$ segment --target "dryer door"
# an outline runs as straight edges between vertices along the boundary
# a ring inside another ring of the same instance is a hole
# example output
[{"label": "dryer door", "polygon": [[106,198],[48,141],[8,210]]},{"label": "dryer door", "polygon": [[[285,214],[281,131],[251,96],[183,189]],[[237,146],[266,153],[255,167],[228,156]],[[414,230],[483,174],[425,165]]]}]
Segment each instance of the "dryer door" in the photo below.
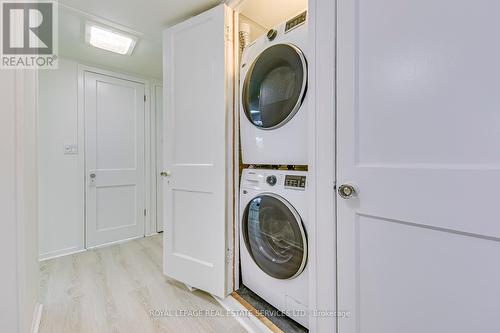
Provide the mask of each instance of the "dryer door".
[{"label": "dryer door", "polygon": [[254,261],[263,271],[274,278],[283,279],[290,279],[299,275],[304,269],[307,258],[307,243],[305,231],[300,217],[296,210],[284,199],[274,194],[266,193],[253,198],[247,205],[243,214],[242,231],[247,250]]},{"label": "dryer door", "polygon": [[301,50],[290,44],[278,44],[265,49],[254,62],[248,71],[243,85],[242,98],[243,109],[249,121],[254,125],[262,129],[274,129],[282,126],[291,119],[299,109],[306,94],[307,80],[307,67],[306,60]]}]

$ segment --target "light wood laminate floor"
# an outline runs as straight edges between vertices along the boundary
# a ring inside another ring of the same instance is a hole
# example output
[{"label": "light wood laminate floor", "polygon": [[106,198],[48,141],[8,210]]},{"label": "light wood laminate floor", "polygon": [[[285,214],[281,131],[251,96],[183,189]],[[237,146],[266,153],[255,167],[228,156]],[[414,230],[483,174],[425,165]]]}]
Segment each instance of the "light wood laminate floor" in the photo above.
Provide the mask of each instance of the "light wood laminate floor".
[{"label": "light wood laminate floor", "polygon": [[[183,333],[200,332],[227,332],[236,333],[245,331],[234,318],[225,315],[225,310],[209,295],[199,291],[191,292],[182,284],[166,277],[162,273],[162,235],[151,236],[112,246],[88,251],[73,255],[50,260],[41,263],[41,299],[44,306],[40,329],[40,333],[130,333],[167,332]],[[198,316],[206,310],[223,315],[211,316]],[[157,316],[151,316],[151,310],[157,310]]]}]

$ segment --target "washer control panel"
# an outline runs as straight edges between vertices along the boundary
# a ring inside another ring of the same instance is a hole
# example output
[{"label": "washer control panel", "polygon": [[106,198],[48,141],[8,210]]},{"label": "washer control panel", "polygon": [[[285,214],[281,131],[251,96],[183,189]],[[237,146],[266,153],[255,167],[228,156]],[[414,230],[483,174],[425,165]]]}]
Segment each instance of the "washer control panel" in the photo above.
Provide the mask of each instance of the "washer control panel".
[{"label": "washer control panel", "polygon": [[286,33],[301,25],[305,23],[307,18],[307,11],[304,11],[304,12],[300,14],[286,22],[285,30],[285,34]]},{"label": "washer control panel", "polygon": [[285,188],[298,189],[304,190],[306,186],[306,176],[286,175],[285,178]]}]

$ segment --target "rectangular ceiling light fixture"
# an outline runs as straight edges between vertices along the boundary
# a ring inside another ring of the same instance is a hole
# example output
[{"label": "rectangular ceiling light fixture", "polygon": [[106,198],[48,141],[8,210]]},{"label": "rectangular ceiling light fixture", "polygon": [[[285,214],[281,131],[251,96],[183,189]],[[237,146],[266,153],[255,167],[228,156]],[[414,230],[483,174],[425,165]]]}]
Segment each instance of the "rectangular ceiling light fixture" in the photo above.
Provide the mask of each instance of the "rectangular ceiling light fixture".
[{"label": "rectangular ceiling light fixture", "polygon": [[94,47],[102,49],[123,55],[130,55],[135,47],[137,40],[135,36],[130,35],[97,25],[90,22],[86,24],[86,42]]}]

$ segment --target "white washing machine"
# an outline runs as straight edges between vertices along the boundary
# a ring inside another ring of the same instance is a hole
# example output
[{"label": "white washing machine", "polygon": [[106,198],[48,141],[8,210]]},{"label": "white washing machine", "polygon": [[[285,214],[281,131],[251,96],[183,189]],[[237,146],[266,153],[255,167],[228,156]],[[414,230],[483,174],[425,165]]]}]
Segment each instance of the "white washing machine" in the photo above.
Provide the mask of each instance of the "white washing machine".
[{"label": "white washing machine", "polygon": [[285,312],[288,316],[303,326],[308,328],[308,281],[307,264],[308,246],[305,220],[307,216],[307,173],[299,171],[287,171],[252,169],[245,169],[242,174],[240,196],[240,257],[242,281],[244,285],[279,310]]},{"label": "white washing machine", "polygon": [[258,39],[244,50],[242,57],[240,72],[240,124],[242,151],[242,159],[244,164],[298,165],[307,165],[307,105],[306,101],[307,85],[307,62],[306,58],[307,40],[307,11],[304,12],[279,26]]}]

